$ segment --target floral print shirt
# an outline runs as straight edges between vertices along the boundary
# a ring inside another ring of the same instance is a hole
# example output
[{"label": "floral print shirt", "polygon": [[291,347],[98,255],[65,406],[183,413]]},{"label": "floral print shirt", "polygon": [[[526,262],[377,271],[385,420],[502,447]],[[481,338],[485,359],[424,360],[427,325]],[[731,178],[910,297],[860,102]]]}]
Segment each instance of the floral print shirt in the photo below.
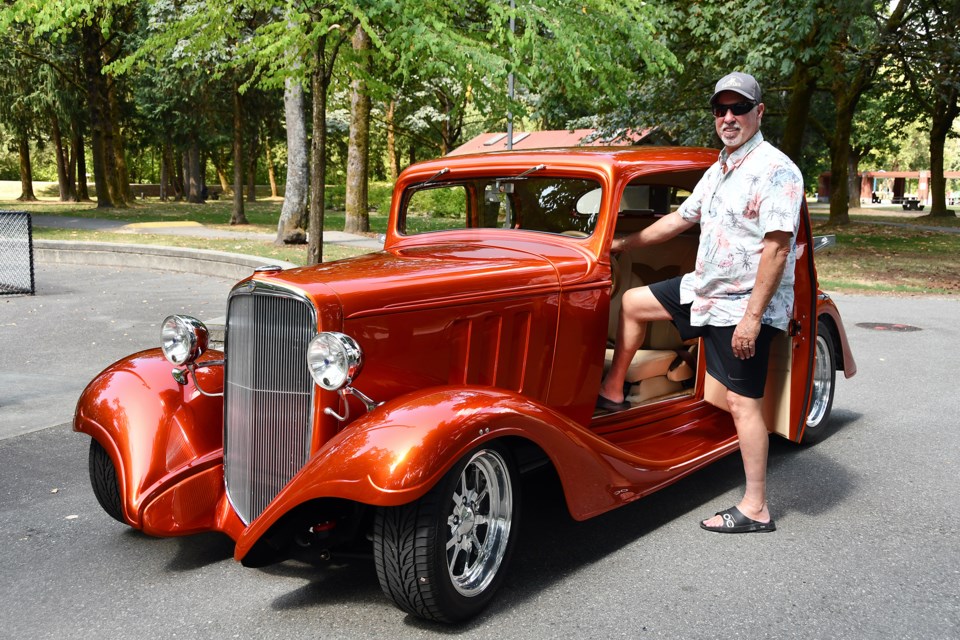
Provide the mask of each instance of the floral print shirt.
[{"label": "floral print shirt", "polygon": [[744,315],[756,280],[765,234],[772,231],[785,231],[791,233],[790,251],[780,285],[763,314],[762,322],[786,331],[793,311],[793,294],[796,245],[800,209],[804,194],[801,172],[787,156],[765,141],[759,131],[734,153],[721,152],[717,163],[711,166],[678,210],[683,219],[701,225],[700,243],[694,271],[683,276],[680,291],[682,304],[691,303],[691,325],[729,326],[738,324]]}]

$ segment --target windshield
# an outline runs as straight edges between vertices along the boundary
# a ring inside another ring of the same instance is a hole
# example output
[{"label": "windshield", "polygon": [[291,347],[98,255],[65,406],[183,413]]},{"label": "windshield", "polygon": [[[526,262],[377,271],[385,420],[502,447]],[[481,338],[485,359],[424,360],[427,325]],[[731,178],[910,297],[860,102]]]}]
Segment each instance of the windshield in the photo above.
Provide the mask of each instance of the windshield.
[{"label": "windshield", "polygon": [[487,228],[515,229],[583,237],[591,235],[596,225],[601,203],[601,190],[598,182],[584,179],[533,176],[529,177],[489,177],[427,185],[410,189],[405,196],[399,222],[399,232],[410,235],[454,229]]}]

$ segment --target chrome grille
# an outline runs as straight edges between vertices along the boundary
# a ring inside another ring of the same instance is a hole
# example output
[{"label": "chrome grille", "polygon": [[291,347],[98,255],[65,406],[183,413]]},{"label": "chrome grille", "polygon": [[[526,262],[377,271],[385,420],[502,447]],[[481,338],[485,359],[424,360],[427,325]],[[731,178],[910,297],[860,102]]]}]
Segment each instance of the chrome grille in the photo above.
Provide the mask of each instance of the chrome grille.
[{"label": "chrome grille", "polygon": [[225,479],[228,496],[241,519],[248,524],[257,518],[308,459],[312,432],[312,397],[314,385],[306,367],[305,356],[309,341],[316,333],[316,313],[311,303],[290,293],[257,283],[251,287],[249,283],[231,295],[227,315],[224,448]]}]

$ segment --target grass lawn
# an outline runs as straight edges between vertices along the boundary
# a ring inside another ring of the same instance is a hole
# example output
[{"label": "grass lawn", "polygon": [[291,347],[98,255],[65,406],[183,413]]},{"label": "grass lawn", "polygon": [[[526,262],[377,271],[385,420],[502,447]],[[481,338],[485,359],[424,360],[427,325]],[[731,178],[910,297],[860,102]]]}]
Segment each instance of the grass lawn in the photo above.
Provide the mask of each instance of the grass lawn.
[{"label": "grass lawn", "polygon": [[[817,269],[824,290],[836,292],[904,294],[909,295],[960,295],[960,233],[947,231],[960,227],[959,218],[932,218],[923,212],[905,212],[898,206],[861,208],[850,211],[853,224],[842,227],[830,227],[825,224],[828,211],[824,205],[811,205],[815,234],[831,233],[837,235],[837,244],[817,254]],[[223,230],[274,234],[283,200],[266,198],[244,205],[249,225],[229,226],[232,202],[228,200],[210,201],[202,205],[142,200],[129,207],[104,210],[97,209],[95,203],[59,203],[39,189],[40,203],[21,203],[13,200],[19,193],[19,184],[0,183],[0,209],[29,211],[37,215],[102,218],[138,222],[194,221],[209,227]],[[34,238],[181,246],[248,254],[305,264],[306,246],[275,246],[273,242],[238,238],[214,239],[155,234],[110,233],[67,229],[34,228]],[[362,254],[365,250],[325,244],[324,262]],[[343,230],[345,216],[342,211],[326,211],[324,225],[327,230]],[[370,212],[370,235],[386,232],[386,213]],[[945,231],[920,229],[916,227],[941,228]],[[447,222],[439,219],[436,223],[441,227]]]}]

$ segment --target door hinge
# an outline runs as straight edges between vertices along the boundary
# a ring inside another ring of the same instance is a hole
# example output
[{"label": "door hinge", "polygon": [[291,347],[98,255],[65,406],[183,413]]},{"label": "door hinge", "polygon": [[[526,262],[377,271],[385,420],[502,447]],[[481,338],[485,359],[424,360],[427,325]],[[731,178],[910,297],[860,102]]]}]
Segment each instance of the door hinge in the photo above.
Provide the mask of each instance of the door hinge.
[{"label": "door hinge", "polygon": [[800,335],[802,328],[802,323],[795,319],[791,319],[788,326],[787,332],[790,337],[794,337]]}]

